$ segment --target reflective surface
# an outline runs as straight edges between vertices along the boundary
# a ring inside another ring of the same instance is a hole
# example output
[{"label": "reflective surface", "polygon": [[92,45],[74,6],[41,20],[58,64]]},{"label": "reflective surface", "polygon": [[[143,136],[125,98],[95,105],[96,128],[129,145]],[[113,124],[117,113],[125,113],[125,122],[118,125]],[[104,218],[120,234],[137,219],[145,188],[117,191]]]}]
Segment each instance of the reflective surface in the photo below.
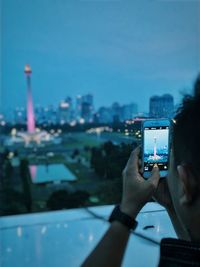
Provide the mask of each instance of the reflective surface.
[{"label": "reflective surface", "polygon": [[[23,267],[27,266],[32,267],[46,266],[50,267],[69,266],[79,266],[88,254],[93,248],[105,232],[109,225],[106,221],[98,219],[85,209],[76,209],[72,210],[27,215],[11,216],[0,218],[0,253],[1,267]],[[148,203],[142,210],[137,218],[139,223],[135,232],[142,236],[131,235],[130,239],[124,260],[123,266],[148,266],[157,266],[159,258],[159,245],[144,238],[149,238],[158,243],[162,237],[176,237],[166,211],[160,206],[154,203]],[[113,206],[103,206],[88,209],[97,215],[107,218],[112,210]],[[142,229],[146,226],[146,230]]]},{"label": "reflective surface", "polygon": [[33,183],[41,183],[50,182],[69,181],[75,181],[76,179],[75,175],[67,168],[62,164],[50,164],[52,165],[46,164],[48,165],[39,165],[35,166],[33,165],[29,166],[32,180]]}]

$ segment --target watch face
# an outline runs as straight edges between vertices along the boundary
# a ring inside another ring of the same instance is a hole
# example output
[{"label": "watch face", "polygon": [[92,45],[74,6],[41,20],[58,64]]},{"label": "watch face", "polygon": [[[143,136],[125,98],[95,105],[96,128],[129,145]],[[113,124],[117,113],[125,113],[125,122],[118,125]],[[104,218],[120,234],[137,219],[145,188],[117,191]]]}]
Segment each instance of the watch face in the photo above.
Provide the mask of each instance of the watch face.
[{"label": "watch face", "polygon": [[128,215],[122,212],[120,209],[119,205],[117,205],[114,209],[109,219],[109,222],[117,221],[120,222],[127,227],[129,228],[127,229],[135,229],[137,225],[137,222]]}]

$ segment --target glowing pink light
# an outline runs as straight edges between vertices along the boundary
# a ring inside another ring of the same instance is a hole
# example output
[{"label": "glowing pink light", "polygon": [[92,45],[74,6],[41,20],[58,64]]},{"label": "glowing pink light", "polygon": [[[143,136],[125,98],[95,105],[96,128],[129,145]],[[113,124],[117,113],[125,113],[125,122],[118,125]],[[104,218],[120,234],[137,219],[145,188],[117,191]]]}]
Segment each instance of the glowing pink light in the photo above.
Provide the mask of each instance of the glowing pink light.
[{"label": "glowing pink light", "polygon": [[157,156],[157,152],[156,141],[156,137],[154,137],[154,157],[156,160]]},{"label": "glowing pink light", "polygon": [[34,179],[36,176],[37,171],[37,167],[34,165],[30,166],[29,165],[29,169],[31,174],[31,178]]},{"label": "glowing pink light", "polygon": [[27,131],[30,133],[34,133],[35,131],[35,117],[34,113],[33,102],[31,88],[31,75],[32,71],[30,66],[27,64],[25,67],[25,71],[24,71],[26,75],[27,83]]}]

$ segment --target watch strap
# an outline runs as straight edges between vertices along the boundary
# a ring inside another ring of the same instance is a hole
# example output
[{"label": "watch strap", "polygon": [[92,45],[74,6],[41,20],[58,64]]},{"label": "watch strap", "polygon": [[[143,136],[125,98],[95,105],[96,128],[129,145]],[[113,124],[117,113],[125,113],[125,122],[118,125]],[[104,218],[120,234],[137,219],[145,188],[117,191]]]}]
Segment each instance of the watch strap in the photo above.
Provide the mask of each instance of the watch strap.
[{"label": "watch strap", "polygon": [[114,221],[118,221],[124,225],[130,230],[134,230],[137,226],[137,221],[132,218],[131,217],[120,210],[120,206],[118,205],[116,205],[111,214],[109,218],[109,221],[110,223]]}]

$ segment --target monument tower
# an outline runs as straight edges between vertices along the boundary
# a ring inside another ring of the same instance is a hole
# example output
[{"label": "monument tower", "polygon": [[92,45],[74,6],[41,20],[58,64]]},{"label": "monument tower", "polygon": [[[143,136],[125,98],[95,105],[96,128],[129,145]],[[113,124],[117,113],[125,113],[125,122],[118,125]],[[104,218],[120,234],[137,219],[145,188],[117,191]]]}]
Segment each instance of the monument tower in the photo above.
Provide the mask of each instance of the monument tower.
[{"label": "monument tower", "polygon": [[26,64],[25,67],[24,72],[26,76],[27,88],[27,132],[30,133],[34,133],[35,131],[35,118],[33,104],[32,94],[31,87],[31,77],[32,71],[30,65]]},{"label": "monument tower", "polygon": [[25,76],[26,74],[27,95],[27,131],[21,131],[17,132],[12,136],[11,141],[12,143],[17,142],[21,142],[21,141],[25,143],[25,146],[37,144],[40,145],[42,141],[43,142],[49,142],[53,140],[54,140],[54,138],[50,136],[50,134],[43,130],[37,129],[36,127],[36,123],[34,111],[32,95],[31,84],[31,77],[32,71],[30,65],[26,64],[24,70]]},{"label": "monument tower", "polygon": [[157,156],[157,151],[156,142],[156,140],[157,142],[156,137],[154,137],[154,157],[156,160]]}]

